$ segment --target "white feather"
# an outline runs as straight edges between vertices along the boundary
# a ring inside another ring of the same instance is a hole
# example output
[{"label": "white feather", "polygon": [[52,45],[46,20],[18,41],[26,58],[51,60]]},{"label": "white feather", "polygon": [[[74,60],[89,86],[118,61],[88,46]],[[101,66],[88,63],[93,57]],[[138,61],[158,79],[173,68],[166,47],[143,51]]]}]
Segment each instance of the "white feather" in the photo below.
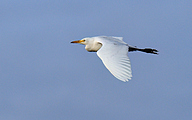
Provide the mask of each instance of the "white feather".
[{"label": "white feather", "polygon": [[128,57],[128,46],[124,41],[123,43],[122,38],[116,37],[99,37],[101,38],[96,41],[102,43],[102,47],[97,51],[97,54],[102,61],[106,67],[114,76],[120,80],[124,81],[125,82],[131,79],[132,76],[131,67],[130,61]]},{"label": "white feather", "polygon": [[123,41],[123,37],[113,37],[103,36],[100,36],[96,37],[91,37],[85,38],[81,40],[75,41],[70,42],[73,43],[78,43],[83,44],[85,45],[85,49],[90,52],[97,52],[97,54],[102,61],[103,63],[110,72],[117,78],[125,82],[131,79],[132,75],[131,66],[130,61],[128,57],[128,51],[139,51],[154,54],[158,54],[158,50],[149,48],[141,49],[134,47],[130,46],[126,43]]},{"label": "white feather", "polygon": [[103,63],[106,67],[114,76],[120,80],[125,81],[123,82],[130,80],[132,76],[130,61],[128,57],[128,48],[129,48],[128,44],[124,42],[122,37],[113,37],[101,36],[97,36],[99,37],[95,37],[85,38],[81,40],[75,41],[70,42],[73,43],[78,43],[83,44],[85,45],[85,49],[90,52],[97,52],[97,54],[102,61]]}]

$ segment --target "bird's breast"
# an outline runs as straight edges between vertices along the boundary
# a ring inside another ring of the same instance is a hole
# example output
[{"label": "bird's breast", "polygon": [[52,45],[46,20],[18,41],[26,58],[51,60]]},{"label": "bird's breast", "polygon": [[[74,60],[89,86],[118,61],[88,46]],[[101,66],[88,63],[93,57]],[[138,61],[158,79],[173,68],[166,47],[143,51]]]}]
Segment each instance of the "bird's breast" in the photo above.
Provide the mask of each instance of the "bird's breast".
[{"label": "bird's breast", "polygon": [[97,43],[90,45],[86,45],[85,48],[88,52],[97,52],[102,46],[102,44],[98,42]]}]

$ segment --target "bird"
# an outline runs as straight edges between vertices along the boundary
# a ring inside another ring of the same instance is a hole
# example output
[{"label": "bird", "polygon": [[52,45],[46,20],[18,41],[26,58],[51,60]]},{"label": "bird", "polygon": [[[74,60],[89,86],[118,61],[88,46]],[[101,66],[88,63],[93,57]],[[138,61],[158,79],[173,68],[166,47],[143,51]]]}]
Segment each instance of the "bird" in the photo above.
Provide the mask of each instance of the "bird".
[{"label": "bird", "polygon": [[105,36],[98,36],[94,37],[87,37],[80,40],[73,41],[70,43],[77,43],[85,45],[85,49],[89,52],[96,52],[98,56],[102,61],[105,66],[110,72],[113,75],[118,79],[125,82],[131,80],[132,77],[132,73],[130,60],[128,56],[128,52],[139,51],[147,53],[156,54],[158,54],[158,50],[150,48],[146,48],[142,49],[128,45],[127,43],[123,41],[123,37]]}]

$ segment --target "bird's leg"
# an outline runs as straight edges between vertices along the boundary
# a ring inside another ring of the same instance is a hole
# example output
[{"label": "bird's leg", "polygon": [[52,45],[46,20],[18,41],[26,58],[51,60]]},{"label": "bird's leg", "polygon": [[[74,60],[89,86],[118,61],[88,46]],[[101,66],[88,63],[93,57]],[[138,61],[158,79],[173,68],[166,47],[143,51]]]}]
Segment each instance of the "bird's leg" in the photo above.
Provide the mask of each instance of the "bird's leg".
[{"label": "bird's leg", "polygon": [[158,51],[159,50],[148,48],[142,49],[134,47],[129,46],[129,52],[136,51],[140,51],[153,54],[159,54],[157,53]]},{"label": "bird's leg", "polygon": [[128,52],[138,51],[139,49],[138,48],[129,46],[129,48]]},{"label": "bird's leg", "polygon": [[140,51],[153,54],[159,54],[157,53],[158,51],[159,50],[148,48],[144,48],[146,49],[141,49]]}]

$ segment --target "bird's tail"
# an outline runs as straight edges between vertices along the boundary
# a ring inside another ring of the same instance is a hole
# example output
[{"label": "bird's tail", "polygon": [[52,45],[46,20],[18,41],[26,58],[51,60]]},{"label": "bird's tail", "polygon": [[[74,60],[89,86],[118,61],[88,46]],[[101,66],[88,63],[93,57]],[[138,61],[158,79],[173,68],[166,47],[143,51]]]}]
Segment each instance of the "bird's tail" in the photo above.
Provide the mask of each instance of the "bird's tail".
[{"label": "bird's tail", "polygon": [[136,51],[140,51],[153,54],[159,54],[157,53],[158,51],[159,50],[148,48],[142,49],[135,47],[129,46],[129,50],[127,51],[131,52]]}]

